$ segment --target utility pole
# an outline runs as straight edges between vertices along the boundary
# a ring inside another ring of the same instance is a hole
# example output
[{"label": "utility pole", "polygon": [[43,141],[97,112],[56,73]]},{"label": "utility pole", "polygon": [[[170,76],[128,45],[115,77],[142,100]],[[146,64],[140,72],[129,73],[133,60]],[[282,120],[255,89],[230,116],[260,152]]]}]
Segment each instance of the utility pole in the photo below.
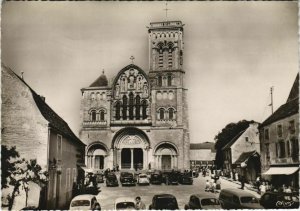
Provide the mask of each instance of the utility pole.
[{"label": "utility pole", "polygon": [[273,115],[273,92],[274,88],[273,85],[270,89],[271,99],[271,103],[268,105],[271,106],[271,111]]}]

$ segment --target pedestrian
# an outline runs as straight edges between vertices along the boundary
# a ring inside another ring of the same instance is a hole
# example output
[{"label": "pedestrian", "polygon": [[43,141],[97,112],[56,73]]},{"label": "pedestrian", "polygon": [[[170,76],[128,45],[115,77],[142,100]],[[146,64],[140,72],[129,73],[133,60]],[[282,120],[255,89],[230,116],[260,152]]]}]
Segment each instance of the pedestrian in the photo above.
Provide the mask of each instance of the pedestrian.
[{"label": "pedestrian", "polygon": [[138,210],[146,210],[146,205],[141,201],[141,197],[139,196],[138,196],[135,198],[136,202],[135,209]]},{"label": "pedestrian", "polygon": [[119,172],[119,166],[120,165],[116,164],[116,171]]},{"label": "pedestrian", "polygon": [[149,161],[148,168],[150,171],[151,169],[151,163]]},{"label": "pedestrian", "polygon": [[244,176],[240,175],[242,176],[240,176],[241,188],[239,188],[243,190],[244,188],[244,182],[245,184]]},{"label": "pedestrian", "polygon": [[260,188],[260,194],[263,195],[266,191],[266,187],[265,182],[261,182],[263,183],[261,184],[259,190]]},{"label": "pedestrian", "polygon": [[287,187],[286,186],[284,183],[280,189],[280,192],[285,192]]},{"label": "pedestrian", "polygon": [[259,175],[256,179],[256,185],[257,189],[259,189],[261,184],[260,185],[261,181],[260,183],[260,179]]},{"label": "pedestrian", "polygon": [[292,193],[292,191],[291,186],[288,186],[285,190],[286,193]]},{"label": "pedestrian", "polygon": [[207,180],[205,186],[205,191],[209,191],[210,187],[210,183],[209,180]]}]

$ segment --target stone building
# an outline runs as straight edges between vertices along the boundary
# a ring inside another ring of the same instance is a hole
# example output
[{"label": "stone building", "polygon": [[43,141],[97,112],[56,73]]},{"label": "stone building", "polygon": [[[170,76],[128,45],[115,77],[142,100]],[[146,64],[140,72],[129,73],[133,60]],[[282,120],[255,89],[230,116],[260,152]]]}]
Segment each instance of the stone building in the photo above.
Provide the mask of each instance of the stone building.
[{"label": "stone building", "polygon": [[258,129],[259,123],[254,122],[254,123],[249,124],[249,126],[246,130],[242,131],[238,134],[227,144],[222,148],[223,153],[224,157],[224,166],[223,168],[225,175],[230,176],[234,179],[239,179],[235,177],[236,172],[240,176],[244,176],[246,182],[255,182],[256,178],[260,175],[260,164],[261,166],[260,157],[260,150],[259,133]]},{"label": "stone building", "polygon": [[273,185],[278,187],[283,184],[292,186],[298,190],[299,186],[299,142],[298,138],[299,134],[299,75],[298,73],[291,90],[286,103],[282,105],[271,115],[263,122],[259,129],[260,133],[262,169],[262,174],[263,178],[269,180]]},{"label": "stone building", "polygon": [[[2,65],[1,77],[2,85],[1,124],[1,133],[2,144],[11,147],[15,146],[21,157],[27,160],[36,159],[38,164],[45,170],[49,171],[49,178],[47,186],[42,189],[40,193],[34,194],[29,193],[30,201],[29,205],[33,205],[37,206],[40,202],[40,209],[60,209],[67,208],[72,197],[72,192],[73,182],[77,180],[80,170],[79,166],[84,165],[84,154],[85,146],[73,133],[66,122],[47,105],[44,97],[39,96],[28,84],[10,69]],[[15,210],[19,210],[25,206],[25,199],[20,195],[15,201],[13,208]],[[35,188],[29,187],[30,191]]]},{"label": "stone building", "polygon": [[86,143],[86,164],[88,168],[97,169],[112,168],[117,165],[122,169],[144,169],[153,168],[158,169],[189,168],[189,135],[187,109],[187,92],[184,81],[185,70],[183,68],[183,25],[181,21],[152,22],[148,28],[149,52],[149,70],[143,70],[136,65],[130,64],[120,70],[111,83],[109,83],[104,73],[88,87],[82,89],[81,113],[81,122],[80,139]]},{"label": "stone building", "polygon": [[205,142],[201,143],[191,143],[190,146],[190,162],[191,168],[206,166],[212,167],[214,165],[215,155],[216,157],[215,143],[211,142]]}]

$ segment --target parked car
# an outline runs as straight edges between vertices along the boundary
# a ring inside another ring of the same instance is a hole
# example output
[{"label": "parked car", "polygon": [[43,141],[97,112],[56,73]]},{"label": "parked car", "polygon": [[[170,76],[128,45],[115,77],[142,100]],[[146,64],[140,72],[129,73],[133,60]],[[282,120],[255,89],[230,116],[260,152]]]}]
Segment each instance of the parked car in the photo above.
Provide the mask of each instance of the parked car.
[{"label": "parked car", "polygon": [[97,195],[100,191],[101,193],[100,187],[92,185],[87,185],[89,186],[85,186],[83,189],[82,193],[84,194],[93,195]]},{"label": "parked car", "polygon": [[263,209],[263,207],[259,204],[259,200],[252,194],[246,191],[239,189],[222,189],[219,195],[219,200],[222,208],[225,209]]},{"label": "parked car", "polygon": [[148,178],[146,174],[139,174],[137,179],[137,183],[140,185],[149,185],[150,183]]},{"label": "parked car", "polygon": [[135,181],[133,174],[129,172],[121,172],[120,177],[120,183],[123,185],[121,186],[126,185],[134,185],[136,184]]},{"label": "parked car", "polygon": [[178,182],[181,184],[187,184],[192,185],[193,183],[193,177],[188,173],[180,173],[178,178]]},{"label": "parked car", "polygon": [[170,194],[157,194],[159,195],[154,195],[152,201],[151,205],[149,205],[149,210],[153,209],[156,210],[175,210],[179,209],[176,197]]},{"label": "parked car", "polygon": [[264,208],[269,209],[298,209],[299,207],[299,193],[297,192],[290,193],[280,192],[267,192],[261,196],[260,203]]},{"label": "parked car", "polygon": [[104,183],[104,174],[100,173],[96,173],[98,174],[95,174],[97,184],[98,183]]},{"label": "parked car", "polygon": [[124,197],[120,197],[115,200],[114,206],[114,210],[135,210],[135,200],[134,198]]},{"label": "parked car", "polygon": [[115,174],[113,173],[108,173],[106,177],[106,186],[109,187],[114,187],[119,186],[117,178]]},{"label": "parked car", "polygon": [[197,194],[191,195],[189,200],[188,204],[185,205],[184,209],[189,209],[193,210],[202,209],[221,209],[221,205],[220,205],[219,201],[214,194],[202,193],[204,194]]},{"label": "parked car", "polygon": [[84,195],[79,195],[73,198],[70,204],[69,210],[101,210],[101,208],[100,204],[97,200],[95,196],[95,195],[86,194]]},{"label": "parked car", "polygon": [[153,184],[161,184],[163,181],[162,176],[162,172],[157,170],[153,172],[150,177],[150,183]]},{"label": "parked car", "polygon": [[166,185],[177,185],[178,183],[179,176],[180,172],[176,171],[172,171],[174,170],[170,171],[165,171],[163,174],[163,180]]}]

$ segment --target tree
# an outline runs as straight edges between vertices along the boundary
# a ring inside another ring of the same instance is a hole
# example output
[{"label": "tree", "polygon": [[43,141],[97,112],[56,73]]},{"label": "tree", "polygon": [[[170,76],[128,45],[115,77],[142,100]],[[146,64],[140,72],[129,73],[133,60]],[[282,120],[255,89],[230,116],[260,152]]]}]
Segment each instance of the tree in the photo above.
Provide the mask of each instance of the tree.
[{"label": "tree", "polygon": [[20,192],[21,188],[25,191],[26,197],[25,206],[27,206],[28,195],[29,189],[29,182],[33,182],[39,185],[46,184],[48,175],[47,171],[42,171],[41,166],[37,164],[36,159],[30,160],[21,159],[17,151],[15,146],[10,149],[3,145],[1,146],[2,152],[2,157],[1,161],[2,167],[2,185],[1,189],[11,186],[13,187],[12,193],[8,195],[8,209],[11,210],[13,206],[15,198]]},{"label": "tree", "polygon": [[250,121],[246,120],[242,120],[236,123],[230,123],[223,128],[221,132],[218,133],[215,137],[215,144],[216,154],[215,163],[218,169],[222,168],[223,164],[223,155],[222,148],[227,144],[237,135],[242,131],[248,128],[250,126],[248,125],[255,122],[252,120]]}]

